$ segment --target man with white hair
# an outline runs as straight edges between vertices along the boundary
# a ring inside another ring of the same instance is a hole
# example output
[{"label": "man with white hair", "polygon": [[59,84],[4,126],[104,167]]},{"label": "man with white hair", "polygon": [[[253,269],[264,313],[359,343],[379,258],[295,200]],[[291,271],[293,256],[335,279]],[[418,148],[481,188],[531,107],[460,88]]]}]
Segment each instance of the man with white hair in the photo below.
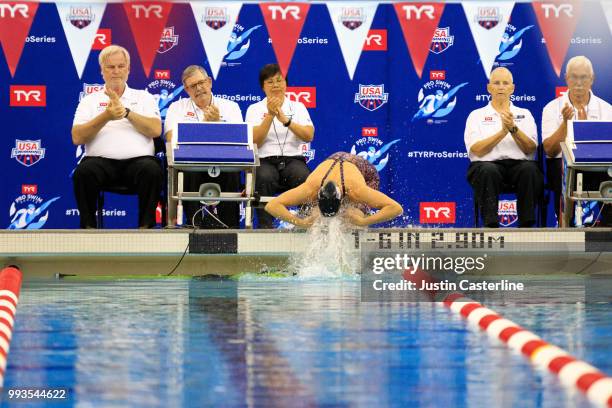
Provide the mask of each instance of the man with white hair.
[{"label": "man with white hair", "polygon": [[486,227],[495,228],[499,227],[498,216],[498,199],[504,184],[512,185],[517,195],[517,208],[519,227],[531,227],[535,225],[535,208],[543,187],[543,177],[534,159],[534,154],[537,148],[537,130],[535,122],[529,110],[515,106],[510,99],[515,89],[511,72],[506,68],[500,67],[491,72],[487,90],[491,96],[490,103],[484,107],[471,112],[466,122],[464,140],[471,163],[468,169],[467,178],[473,189],[475,198]]},{"label": "man with white hair", "polygon": [[72,132],[72,140],[75,145],[85,145],[85,156],[75,170],[73,178],[74,190],[80,217],[80,228],[96,228],[97,197],[104,187],[118,183],[131,185],[138,194],[139,206],[138,227],[143,228],[150,228],[156,225],[156,209],[162,186],[163,173],[159,162],[154,156],[154,138],[161,135],[161,120],[157,104],[153,96],[144,90],[136,90],[128,87],[126,82],[130,71],[130,55],[124,47],[112,45],[102,50],[99,56],[99,62],[105,85],[103,90],[91,94],[82,99],[77,108],[74,118]]},{"label": "man with white hair", "polygon": [[[543,146],[547,156],[547,177],[555,195],[555,212],[559,218],[562,184],[562,156],[560,143],[566,140],[568,120],[595,120],[612,121],[612,105],[594,95],[591,89],[594,81],[594,73],[591,61],[583,56],[577,56],[570,59],[566,66],[565,80],[569,91],[545,105],[542,116],[542,134]],[[608,178],[605,174],[593,173],[586,175],[583,185],[586,190],[599,190],[599,183]]]}]

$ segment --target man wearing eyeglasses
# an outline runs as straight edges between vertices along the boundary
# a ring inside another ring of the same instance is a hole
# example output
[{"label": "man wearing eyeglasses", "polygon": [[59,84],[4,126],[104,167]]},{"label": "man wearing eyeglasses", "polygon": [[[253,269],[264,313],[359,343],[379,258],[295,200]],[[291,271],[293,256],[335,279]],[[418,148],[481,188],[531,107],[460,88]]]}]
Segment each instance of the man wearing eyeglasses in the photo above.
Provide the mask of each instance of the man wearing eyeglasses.
[{"label": "man wearing eyeglasses", "polygon": [[[242,115],[239,105],[235,102],[223,98],[215,97],[212,92],[212,79],[200,65],[190,65],[182,72],[182,82],[189,98],[183,98],[171,104],[167,112],[165,122],[165,135],[167,143],[172,141],[172,131],[176,123],[195,122],[243,122]],[[239,228],[239,204],[235,202],[222,202],[214,207],[202,207],[199,202],[186,201],[184,207],[188,225],[194,222],[194,226],[204,228]],[[216,178],[202,172],[185,172],[184,183],[186,191],[198,191],[201,184],[209,182],[220,184],[221,190],[227,192],[240,192],[240,178],[238,172],[221,172]]]},{"label": "man wearing eyeglasses", "polygon": [[486,227],[495,228],[499,227],[498,214],[498,198],[501,193],[504,183],[512,186],[517,194],[517,207],[519,227],[532,227],[535,223],[535,206],[543,187],[543,177],[534,159],[534,154],[537,148],[537,129],[533,117],[529,111],[513,105],[510,98],[515,88],[511,72],[505,68],[497,68],[491,72],[487,90],[491,96],[489,105],[472,111],[467,119],[464,137],[465,143],[471,162],[467,174],[468,181],[471,185]]},{"label": "man wearing eyeglasses", "polygon": [[82,99],[77,108],[74,118],[72,132],[72,140],[75,145],[85,145],[85,156],[75,170],[73,180],[75,195],[80,215],[80,228],[96,228],[96,212],[98,195],[102,188],[119,182],[132,186],[138,194],[139,208],[138,228],[153,228],[156,223],[156,209],[162,186],[163,173],[158,161],[154,156],[154,138],[159,137],[161,133],[161,121],[158,106],[153,96],[144,90],[137,90],[126,86],[130,70],[130,56],[125,48],[112,44],[99,54],[99,62],[105,85],[103,90],[91,94]]},{"label": "man wearing eyeglasses", "polygon": [[[568,120],[597,120],[612,121],[612,105],[594,95],[591,89],[594,81],[594,73],[591,61],[583,56],[577,56],[570,59],[567,64],[565,78],[568,89],[566,93],[548,103],[543,110],[542,119],[542,132],[543,146],[547,156],[547,177],[555,196],[555,211],[558,218],[560,213],[560,205],[562,185],[562,158],[560,143],[566,140]],[[585,175],[583,186],[587,190],[599,190],[599,183],[608,178],[605,174],[593,173]],[[612,214],[604,212],[604,222],[609,223]]]},{"label": "man wearing eyeglasses", "polygon": [[[287,81],[278,64],[267,64],[259,71],[259,83],[266,97],[261,101],[249,106],[246,113],[246,121],[253,124],[253,141],[257,144],[260,161],[260,166],[257,170],[256,189],[261,196],[271,196],[296,187],[302,184],[311,173],[302,154],[301,146],[312,141],[314,136],[314,126],[306,107],[301,102],[289,100],[285,95],[287,88]],[[263,209],[257,209],[258,228],[273,228],[274,218]]]}]

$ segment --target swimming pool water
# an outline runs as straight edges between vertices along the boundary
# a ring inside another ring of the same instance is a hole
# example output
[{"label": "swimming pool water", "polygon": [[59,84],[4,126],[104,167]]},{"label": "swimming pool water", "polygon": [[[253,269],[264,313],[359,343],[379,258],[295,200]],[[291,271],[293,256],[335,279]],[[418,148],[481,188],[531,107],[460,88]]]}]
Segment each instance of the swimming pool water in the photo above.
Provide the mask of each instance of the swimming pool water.
[{"label": "swimming pool water", "polygon": [[[104,282],[26,281],[22,289],[5,380],[5,389],[20,387],[67,387],[69,398],[51,406],[244,407],[338,407],[411,406],[418,407],[590,407],[585,397],[562,386],[554,375],[535,369],[530,362],[436,303],[361,303],[359,280],[314,281],[272,280],[256,281],[110,281]],[[608,304],[532,304],[528,305],[495,305],[494,310],[605,372],[612,373],[612,307]],[[43,406],[39,403],[8,401],[5,394],[2,406]]]}]

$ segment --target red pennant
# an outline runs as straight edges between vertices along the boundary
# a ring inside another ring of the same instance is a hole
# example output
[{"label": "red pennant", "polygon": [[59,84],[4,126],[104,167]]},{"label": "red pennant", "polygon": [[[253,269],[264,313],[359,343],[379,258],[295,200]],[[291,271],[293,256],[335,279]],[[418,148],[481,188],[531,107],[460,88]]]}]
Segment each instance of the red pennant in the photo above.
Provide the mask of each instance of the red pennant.
[{"label": "red pennant", "polygon": [[532,5],[545,41],[549,56],[557,76],[561,76],[562,65],[564,61],[581,12],[582,5],[581,1],[571,0],[561,0],[564,1],[533,3]]},{"label": "red pennant", "polygon": [[260,8],[262,12],[277,60],[283,75],[287,74],[297,43],[309,10],[309,3],[261,3]]},{"label": "red pennant", "polygon": [[156,53],[159,48],[162,35],[172,7],[172,3],[166,2],[126,2],[124,7],[136,44],[137,48],[147,78],[150,73]]},{"label": "red pennant", "polygon": [[38,7],[39,2],[0,2],[0,40],[9,69],[12,77],[14,77],[23,49],[25,42]]},{"label": "red pennant", "polygon": [[444,3],[395,3],[394,6],[416,73],[421,79],[423,70],[428,54],[431,43],[444,9]]}]

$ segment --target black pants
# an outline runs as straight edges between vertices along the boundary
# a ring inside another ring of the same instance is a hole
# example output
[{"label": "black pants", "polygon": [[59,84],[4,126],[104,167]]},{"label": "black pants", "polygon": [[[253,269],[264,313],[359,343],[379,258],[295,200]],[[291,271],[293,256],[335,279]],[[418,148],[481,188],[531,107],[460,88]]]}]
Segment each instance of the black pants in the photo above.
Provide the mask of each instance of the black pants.
[{"label": "black pants", "polygon": [[[560,213],[562,190],[562,158],[547,158],[547,175],[548,183],[553,191],[555,203],[555,212],[558,218],[560,217]],[[611,179],[605,172],[583,172],[583,191],[599,191],[600,185],[601,183]],[[612,226],[612,205],[607,204],[601,212],[599,226]]]},{"label": "black pants", "polygon": [[[240,192],[240,174],[236,172],[223,172],[217,177],[212,177],[203,172],[184,172],[184,191],[199,191],[200,184],[207,183],[215,183],[219,184],[223,192]],[[207,209],[226,225],[230,228],[239,228],[239,202],[221,202],[215,207],[208,206]],[[194,226],[201,228],[214,228],[219,229],[225,227],[207,213],[203,209],[195,218]],[[200,202],[188,201],[184,201],[183,204],[185,212],[187,224],[191,224],[195,213],[203,206]]]},{"label": "black pants", "polygon": [[543,191],[543,175],[534,161],[505,159],[507,160],[474,162],[470,164],[467,174],[467,178],[472,188],[486,227],[498,227],[498,198],[502,191],[504,184],[512,185],[517,195],[517,207],[519,226],[524,227],[534,226],[536,220],[535,213],[536,204]]},{"label": "black pants", "polygon": [[158,160],[152,156],[144,156],[123,160],[117,160],[98,157],[85,157],[76,168],[73,177],[74,192],[80,216],[80,228],[97,228],[96,218],[97,202],[100,191],[107,187],[114,185],[125,185],[134,190],[138,196],[139,208],[138,227],[145,228],[153,228],[156,223],[156,209],[162,187],[163,179],[162,169]]},{"label": "black pants", "polygon": [[[303,156],[275,156],[260,158],[260,167],[257,168],[256,177],[256,191],[262,196],[272,196],[276,194],[296,187],[304,182],[310,173]],[[273,217],[266,213],[264,209],[258,207],[257,212],[259,228],[273,228]]]}]

